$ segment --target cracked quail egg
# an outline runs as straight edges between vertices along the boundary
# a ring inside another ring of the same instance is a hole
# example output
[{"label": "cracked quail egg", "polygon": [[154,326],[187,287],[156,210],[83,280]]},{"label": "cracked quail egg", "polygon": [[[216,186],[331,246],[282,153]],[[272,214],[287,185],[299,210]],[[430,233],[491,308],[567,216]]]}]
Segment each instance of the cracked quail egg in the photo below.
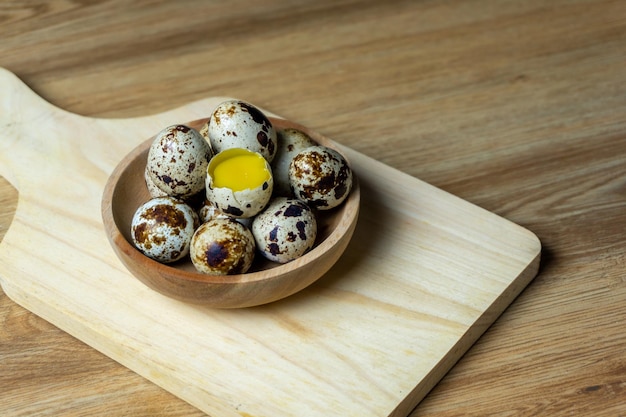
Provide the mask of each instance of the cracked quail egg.
[{"label": "cracked quail egg", "polygon": [[313,208],[320,210],[328,210],[338,206],[345,200],[351,190],[353,178],[352,171],[345,158],[336,150],[323,146],[318,145],[303,150],[293,157],[289,169],[289,176],[290,184],[296,198],[301,199],[306,202]]},{"label": "cracked quail egg", "polygon": [[211,115],[207,126],[202,128],[204,135],[208,136],[211,146],[216,153],[232,148],[244,148],[261,154],[269,162],[273,161],[277,148],[277,137],[275,129],[269,119],[256,107],[248,103],[237,100],[227,100],[216,107]]},{"label": "cracked quail egg", "polygon": [[221,275],[242,274],[248,271],[252,264],[256,250],[254,238],[250,230],[232,218],[218,217],[200,225],[192,237],[190,249],[190,257],[193,264],[199,272],[212,275]]},{"label": "cracked quail egg", "polygon": [[170,263],[181,259],[189,253],[191,239],[199,222],[198,216],[191,206],[173,197],[167,196],[153,198],[141,205],[135,212],[131,222],[131,236],[135,247],[147,256],[161,263]]},{"label": "cracked quail egg", "polygon": [[171,196],[182,198],[187,198],[202,191],[205,184],[206,168],[213,153],[209,144],[198,131],[186,125],[179,124],[166,127],[157,134],[149,150],[147,162],[147,172],[154,186]]},{"label": "cracked quail egg", "polygon": [[265,210],[257,215],[252,222],[252,231],[258,251],[266,258],[272,261],[280,263],[287,263],[301,256],[310,250],[314,245],[317,233],[317,225],[315,215],[307,204],[300,200],[283,197],[277,197],[272,200]]},{"label": "cracked quail egg", "polygon": [[273,188],[273,179],[270,164],[261,154],[240,148],[232,148],[223,151],[214,156],[208,166],[206,178],[206,198],[214,204],[219,211],[236,218],[249,218],[260,212],[270,200]]}]

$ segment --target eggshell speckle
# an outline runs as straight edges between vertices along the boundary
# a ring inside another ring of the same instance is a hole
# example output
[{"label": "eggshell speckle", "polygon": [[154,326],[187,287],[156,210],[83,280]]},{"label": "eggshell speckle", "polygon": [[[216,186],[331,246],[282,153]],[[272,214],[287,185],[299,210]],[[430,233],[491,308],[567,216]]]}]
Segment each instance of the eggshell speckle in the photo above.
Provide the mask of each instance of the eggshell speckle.
[{"label": "eggshell speckle", "polygon": [[289,181],[289,166],[294,156],[299,152],[309,147],[317,145],[307,134],[299,130],[293,128],[277,129],[277,134],[278,146],[276,154],[271,164],[274,181],[274,195],[290,197],[292,193]]},{"label": "eggshell speckle", "polygon": [[317,224],[314,214],[307,204],[300,200],[283,197],[279,197],[272,200],[266,209],[255,217],[252,224],[252,231],[258,251],[266,258],[274,262],[287,263],[301,256],[311,249],[314,245],[317,233]]},{"label": "eggshell speckle", "polygon": [[314,146],[303,150],[292,159],[289,169],[289,176],[290,184],[296,198],[302,199],[312,207],[321,210],[328,210],[338,206],[347,198],[352,186],[353,176],[352,171],[345,158],[336,150],[322,146]]},{"label": "eggshell speckle", "polygon": [[168,196],[168,194],[164,191],[157,187],[152,179],[149,174],[148,168],[146,165],[146,169],[144,171],[144,179],[149,193],[152,198]]},{"label": "eggshell speckle", "polygon": [[198,210],[198,213],[201,223],[207,222],[221,215],[223,215],[211,201],[205,199],[204,201]]},{"label": "eggshell speckle", "polygon": [[[205,199],[198,210],[198,213],[201,223],[207,222],[215,218],[223,217],[224,218],[233,218],[235,217],[226,214],[222,212],[210,201]],[[252,222],[252,218],[235,218],[238,222],[250,229]]]},{"label": "eggshell speckle", "polygon": [[151,199],[140,206],[136,211],[131,222],[131,235],[133,242],[138,249],[147,256],[162,263],[170,263],[181,259],[189,253],[191,239],[199,222],[197,214],[189,205],[175,198],[167,196]]},{"label": "eggshell speckle", "polygon": [[256,107],[246,102],[235,100],[229,100],[218,105],[211,115],[207,126],[202,129],[208,137],[213,150],[217,153],[230,148],[244,148],[261,154],[270,163],[273,159],[277,150],[277,134],[270,120]]},{"label": "eggshell speckle", "polygon": [[250,230],[235,220],[230,218],[218,217],[203,224],[198,228],[192,238],[190,252],[190,257],[193,264],[199,272],[212,275],[219,275],[242,274],[248,271],[253,261],[255,253],[255,245],[254,238]]},{"label": "eggshell speckle", "polygon": [[149,176],[156,187],[171,196],[185,198],[198,193],[204,188],[207,165],[212,156],[212,150],[210,146],[198,131],[185,125],[178,124],[167,127],[157,134],[149,150],[146,168]]}]

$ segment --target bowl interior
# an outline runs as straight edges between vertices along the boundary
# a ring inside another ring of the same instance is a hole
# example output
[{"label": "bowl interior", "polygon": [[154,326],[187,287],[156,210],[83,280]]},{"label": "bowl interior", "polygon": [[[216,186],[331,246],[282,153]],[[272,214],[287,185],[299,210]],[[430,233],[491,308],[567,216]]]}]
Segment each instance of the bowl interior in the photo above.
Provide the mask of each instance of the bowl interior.
[{"label": "bowl interior", "polygon": [[[245,274],[222,276],[205,275],[197,272],[188,257],[178,262],[166,265],[149,259],[136,249],[132,243],[130,230],[132,218],[136,209],[150,198],[144,179],[144,174],[149,148],[154,138],[149,138],[127,155],[113,172],[105,188],[102,205],[104,225],[110,241],[119,257],[134,275],[149,276],[148,281],[167,280],[186,281],[228,286],[246,283],[260,283],[280,277],[292,276],[294,280],[299,276],[312,282],[332,266],[311,268],[312,264],[322,261],[334,263],[340,254],[335,254],[330,258],[325,254],[329,251],[343,250],[353,231],[358,213],[360,195],[356,175],[352,191],[346,201],[337,208],[327,211],[317,211],[318,232],[315,247],[305,255],[291,262],[284,264],[274,263],[257,254],[251,269]],[[280,119],[271,118],[272,122],[276,128],[293,127],[304,131],[321,145],[333,147],[332,143],[322,136],[299,125]],[[205,123],[206,118],[187,123],[191,127],[198,129]],[[303,276],[314,272],[320,275],[312,278]],[[174,294],[180,298],[194,298]],[[159,291],[167,293],[157,285]],[[343,242],[343,248],[336,247]]]}]

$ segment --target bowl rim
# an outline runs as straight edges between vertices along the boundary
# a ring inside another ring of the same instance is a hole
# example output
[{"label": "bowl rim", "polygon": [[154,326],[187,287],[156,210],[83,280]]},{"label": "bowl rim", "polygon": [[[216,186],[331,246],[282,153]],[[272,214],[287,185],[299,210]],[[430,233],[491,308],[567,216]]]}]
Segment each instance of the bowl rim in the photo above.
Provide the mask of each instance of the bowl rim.
[{"label": "bowl rim", "polygon": [[[164,264],[150,258],[143,254],[128,241],[119,229],[115,216],[113,204],[113,198],[120,183],[120,178],[125,172],[130,163],[139,157],[153,141],[155,135],[143,141],[120,160],[106,182],[102,196],[101,211],[105,232],[112,246],[126,255],[133,262],[145,264],[147,268],[162,276],[171,276],[183,281],[196,282],[224,285],[237,285],[275,279],[309,264],[334,247],[353,228],[359,213],[360,199],[360,188],[356,174],[353,169],[353,184],[349,195],[343,203],[335,209],[344,211],[335,227],[326,238],[317,244],[313,249],[296,259],[284,264],[277,263],[272,267],[242,274],[224,275],[211,275],[193,271],[189,271],[178,268],[173,264]],[[297,123],[278,117],[268,116],[274,127],[285,128],[294,128],[305,132],[318,144],[334,149],[342,154],[351,167],[351,164],[346,155],[329,139],[311,129]],[[209,118],[203,118],[184,123],[189,126],[199,129]]]}]

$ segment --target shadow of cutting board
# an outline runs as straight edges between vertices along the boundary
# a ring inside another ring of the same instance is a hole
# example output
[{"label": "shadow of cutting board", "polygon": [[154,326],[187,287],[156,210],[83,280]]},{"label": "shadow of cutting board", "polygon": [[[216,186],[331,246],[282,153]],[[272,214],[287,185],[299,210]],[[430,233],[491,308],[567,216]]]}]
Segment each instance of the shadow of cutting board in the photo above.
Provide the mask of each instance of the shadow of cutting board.
[{"label": "shadow of cutting board", "polygon": [[124,155],[167,125],[205,118],[223,98],[210,98],[164,113],[141,118],[109,120],[83,117],[63,111],[42,100],[12,74],[0,68],[0,173],[20,191],[15,218],[0,247],[0,282],[9,298],[212,416],[299,417],[356,416],[361,417],[406,416],[536,275],[542,247],[535,235],[520,226],[343,146],[363,189],[361,212],[355,234],[344,256],[321,280],[292,297],[265,306],[235,310],[218,310],[184,304],[153,292],[131,276],[117,259],[105,236],[100,213],[101,195],[108,176]]}]

